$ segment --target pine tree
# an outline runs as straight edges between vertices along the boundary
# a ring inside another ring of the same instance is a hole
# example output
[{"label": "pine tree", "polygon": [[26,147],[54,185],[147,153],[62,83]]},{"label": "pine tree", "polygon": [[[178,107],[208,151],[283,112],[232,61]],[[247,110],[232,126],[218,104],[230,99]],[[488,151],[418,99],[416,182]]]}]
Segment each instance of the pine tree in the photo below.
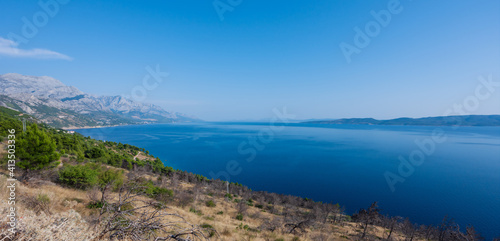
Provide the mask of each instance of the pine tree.
[{"label": "pine tree", "polygon": [[42,169],[50,165],[54,161],[59,159],[59,155],[56,151],[56,145],[55,141],[50,138],[44,131],[40,130],[36,124],[32,124],[34,125],[29,126],[26,132],[20,138],[18,142],[17,148],[17,153],[20,160],[18,163],[18,166],[23,169],[30,170],[37,170]]}]

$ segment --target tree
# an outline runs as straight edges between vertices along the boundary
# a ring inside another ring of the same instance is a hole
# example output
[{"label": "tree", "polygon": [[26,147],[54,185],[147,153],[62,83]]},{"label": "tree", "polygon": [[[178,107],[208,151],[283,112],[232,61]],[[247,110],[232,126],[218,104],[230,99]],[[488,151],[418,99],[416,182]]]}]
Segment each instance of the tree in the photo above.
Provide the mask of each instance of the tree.
[{"label": "tree", "polygon": [[360,210],[357,214],[353,215],[353,219],[362,223],[363,228],[363,232],[361,238],[362,239],[366,236],[369,225],[371,225],[375,224],[379,221],[380,217],[380,213],[379,215],[380,210],[376,201],[375,203],[372,203],[368,210],[362,209],[360,209]]},{"label": "tree", "polygon": [[98,179],[97,183],[102,195],[101,196],[101,203],[104,203],[104,201],[106,197],[106,192],[108,188],[114,185],[117,187],[121,186],[123,183],[123,176],[122,172],[117,170],[115,171],[108,169],[107,170],[101,171],[98,175]]},{"label": "tree", "polygon": [[395,228],[397,228],[399,220],[403,219],[402,218],[397,216],[395,217],[390,217],[386,216],[388,217],[383,217],[384,226],[388,229],[389,229],[389,232],[387,237],[386,240],[391,240],[391,237]]},{"label": "tree", "polygon": [[143,180],[135,179],[126,184],[121,186],[115,199],[109,199],[105,200],[99,215],[94,222],[98,231],[98,236],[95,240],[124,240],[122,239],[131,240],[190,240],[194,241],[209,240],[212,233],[219,236],[217,232],[212,228],[201,227],[190,224],[181,216],[177,214],[165,212],[159,203],[154,201],[146,200],[140,197],[148,194],[145,191],[149,188],[143,185]]},{"label": "tree", "polygon": [[74,165],[64,166],[59,172],[59,181],[65,184],[76,188],[85,189],[92,187],[98,183],[98,175],[99,175],[98,171],[93,168],[88,164],[84,165]]},{"label": "tree", "polygon": [[105,155],[103,150],[100,148],[96,147],[92,147],[92,148],[86,151],[85,152],[85,156],[88,158],[94,159],[102,157]]},{"label": "tree", "polygon": [[407,218],[406,218],[403,223],[403,232],[406,236],[406,239],[410,241],[414,241],[413,240],[415,237],[415,227],[413,223]]},{"label": "tree", "polygon": [[484,240],[484,239],[475,229],[472,225],[470,225],[466,227],[466,232],[465,236],[466,240],[473,241],[475,241]]},{"label": "tree", "polygon": [[40,130],[36,124],[32,124],[34,125],[29,126],[27,131],[20,138],[17,146],[18,148],[17,152],[20,162],[18,162],[18,166],[23,169],[30,170],[37,170],[42,169],[50,165],[55,161],[59,159],[60,155],[56,151],[56,145],[55,141],[50,138],[44,131]]}]

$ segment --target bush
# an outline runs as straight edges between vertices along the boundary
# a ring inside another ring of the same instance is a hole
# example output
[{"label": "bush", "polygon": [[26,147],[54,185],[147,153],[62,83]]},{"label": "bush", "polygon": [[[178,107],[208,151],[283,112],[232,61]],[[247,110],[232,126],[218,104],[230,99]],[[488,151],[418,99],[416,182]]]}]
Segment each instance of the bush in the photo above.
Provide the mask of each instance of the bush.
[{"label": "bush", "polygon": [[161,201],[166,201],[170,199],[174,195],[173,190],[172,190],[165,188],[159,187],[154,185],[152,181],[148,181],[143,184],[146,186],[145,194],[150,197]]},{"label": "bush", "polygon": [[87,206],[87,208],[92,209],[99,209],[103,207],[105,203],[104,203],[100,201],[92,201],[94,202],[90,202]]},{"label": "bush", "polygon": [[212,225],[205,223],[204,222],[201,226],[202,228],[210,230],[209,231],[209,237],[213,237],[215,234],[215,230]]},{"label": "bush", "polygon": [[209,224],[205,223],[204,223],[200,226],[203,228],[213,228],[213,226]]},{"label": "bush", "polygon": [[236,219],[242,221],[243,219],[243,215],[240,213],[238,213],[236,217]]},{"label": "bush", "polygon": [[48,208],[48,206],[50,203],[50,199],[47,194],[38,194],[36,199],[40,204],[40,205]]},{"label": "bush", "polygon": [[85,157],[93,159],[99,158],[104,156],[104,151],[101,149],[97,147],[93,147],[89,150],[85,151]]},{"label": "bush", "polygon": [[98,183],[98,175],[99,175],[98,171],[90,167],[90,165],[71,165],[65,166],[59,171],[59,181],[62,183],[75,188],[84,189],[90,188]]},{"label": "bush", "polygon": [[198,215],[198,216],[202,216],[203,214],[201,210],[197,210],[193,207],[191,207],[189,211],[194,213]]},{"label": "bush", "polygon": [[39,194],[35,197],[31,196],[26,198],[27,199],[23,201],[26,203],[26,207],[29,209],[34,210],[37,215],[42,211],[50,214],[50,199],[47,194]]},{"label": "bush", "polygon": [[[98,181],[98,185],[102,188],[109,184],[112,184],[115,190],[122,186],[124,181],[123,172],[118,170],[114,171],[109,169],[107,170],[98,172],[98,178],[97,176]],[[97,169],[100,167],[96,167]]]},{"label": "bush", "polygon": [[216,205],[213,200],[207,200],[209,201],[205,201],[207,202],[205,203],[207,207],[215,207]]}]

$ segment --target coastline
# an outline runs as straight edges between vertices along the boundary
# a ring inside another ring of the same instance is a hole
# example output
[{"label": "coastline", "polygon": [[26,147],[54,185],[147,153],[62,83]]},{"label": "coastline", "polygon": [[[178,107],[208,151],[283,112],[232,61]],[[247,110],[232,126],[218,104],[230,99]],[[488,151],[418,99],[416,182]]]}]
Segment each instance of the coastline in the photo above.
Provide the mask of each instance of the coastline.
[{"label": "coastline", "polygon": [[129,124],[124,124],[122,125],[112,125],[96,126],[85,126],[81,127],[83,126],[77,127],[75,126],[65,127],[60,128],[64,130],[69,130],[86,129],[102,128],[109,127],[125,126]]}]

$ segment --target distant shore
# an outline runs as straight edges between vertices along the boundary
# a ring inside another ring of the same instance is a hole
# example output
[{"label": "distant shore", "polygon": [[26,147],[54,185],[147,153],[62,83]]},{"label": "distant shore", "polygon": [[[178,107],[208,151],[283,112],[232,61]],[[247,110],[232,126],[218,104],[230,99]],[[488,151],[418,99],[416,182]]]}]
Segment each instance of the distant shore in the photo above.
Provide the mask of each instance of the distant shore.
[{"label": "distant shore", "polygon": [[75,126],[65,127],[60,128],[64,130],[68,130],[85,129],[102,128],[108,127],[111,127],[124,126],[129,124],[124,124],[122,125],[112,125],[96,126],[86,126],[80,127],[82,126],[78,127]]}]

